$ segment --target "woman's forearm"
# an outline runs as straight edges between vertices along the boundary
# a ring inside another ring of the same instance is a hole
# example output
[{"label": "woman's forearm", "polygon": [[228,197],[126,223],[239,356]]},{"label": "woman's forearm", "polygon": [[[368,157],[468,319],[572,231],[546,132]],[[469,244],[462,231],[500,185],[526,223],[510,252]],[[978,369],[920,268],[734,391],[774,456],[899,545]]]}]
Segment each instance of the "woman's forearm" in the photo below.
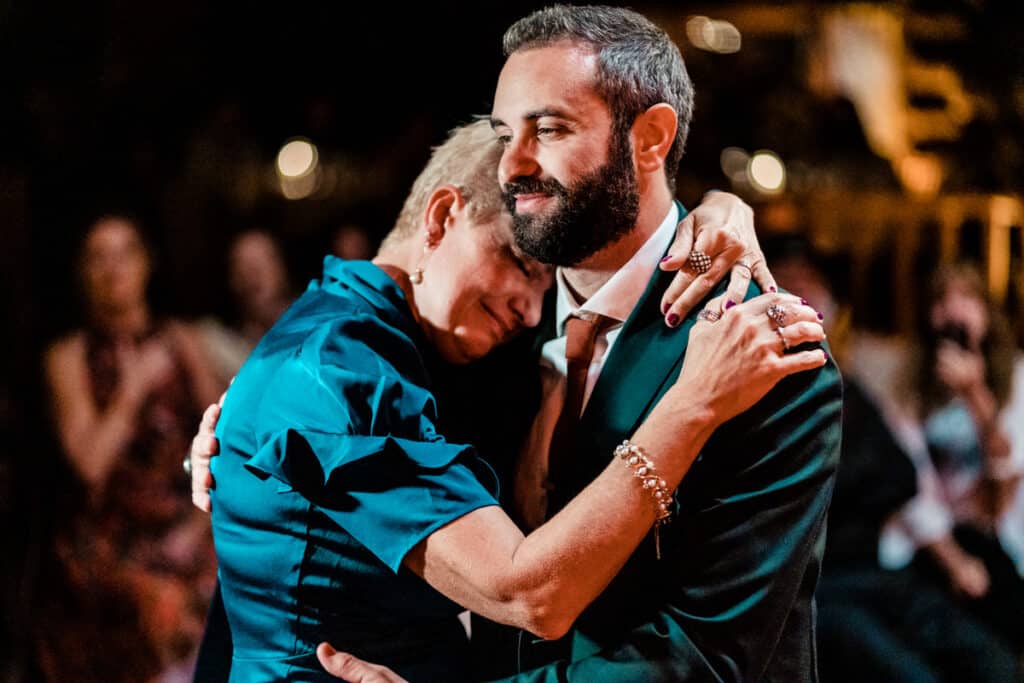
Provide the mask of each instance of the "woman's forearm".
[{"label": "woman's forearm", "polygon": [[141,400],[120,390],[108,407],[97,415],[93,424],[88,425],[77,434],[65,439],[65,448],[77,472],[95,494],[102,493],[108,479],[118,459],[134,436]]},{"label": "woman's forearm", "polygon": [[[497,508],[466,515],[438,531],[406,556],[410,567],[455,601],[494,620],[520,625],[544,637],[560,636],[618,572],[651,528],[659,513],[658,501],[636,475],[634,467],[608,453],[606,469],[559,513],[525,538]],[[676,488],[718,424],[752,407],[785,375],[821,367],[828,357],[820,350],[785,352],[785,346],[820,341],[825,337],[817,313],[791,294],[768,294],[734,306],[710,322],[693,326],[680,375],[630,440],[648,456],[668,493]],[[768,313],[775,305],[787,319],[784,338]]]},{"label": "woman's forearm", "polygon": [[[547,522],[524,539],[513,555],[511,581],[515,590],[533,607],[531,613],[543,616],[556,633],[568,629],[579,614],[597,597],[620,570],[650,530],[658,515],[658,506],[652,490],[644,488],[630,464],[608,453],[609,464],[597,478]],[[691,403],[675,389],[670,392],[630,440],[642,449],[655,467],[654,475],[664,480],[670,492],[676,489],[717,425],[700,405]]]},{"label": "woman's forearm", "polygon": [[118,457],[134,435],[138,412],[145,397],[141,385],[120,380],[109,404],[102,410],[98,409],[92,397],[92,390],[85,362],[84,339],[79,335],[56,344],[48,350],[45,359],[45,368],[55,424],[61,443],[71,465],[93,494],[101,492]]},{"label": "woman's forearm", "polygon": [[[446,595],[469,609],[491,619],[524,628],[544,638],[556,638],[564,634],[584,608],[606,587],[650,530],[658,515],[657,501],[626,462],[608,453],[609,464],[603,472],[561,511],[525,538],[505,515],[494,507],[476,511],[437,531],[405,558],[409,567]],[[632,437],[632,442],[643,449],[670,491],[676,488],[716,426],[713,416],[693,398],[698,392],[671,389]]]},{"label": "woman's forearm", "polygon": [[984,383],[975,386],[963,396],[975,424],[976,430],[983,452],[987,458],[999,458],[1009,454],[1008,441],[999,424],[998,417],[999,407],[994,395]]}]

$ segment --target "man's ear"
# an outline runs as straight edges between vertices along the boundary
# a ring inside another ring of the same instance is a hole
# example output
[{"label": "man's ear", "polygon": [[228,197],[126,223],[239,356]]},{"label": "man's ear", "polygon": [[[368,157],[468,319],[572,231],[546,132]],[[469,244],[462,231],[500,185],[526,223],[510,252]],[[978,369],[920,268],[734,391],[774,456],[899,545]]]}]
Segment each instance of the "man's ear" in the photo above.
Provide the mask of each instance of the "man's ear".
[{"label": "man's ear", "polygon": [[664,167],[665,160],[674,142],[678,125],[678,118],[674,109],[668,103],[660,103],[652,106],[638,116],[632,127],[633,146],[638,171],[646,173],[654,172]]},{"label": "man's ear", "polygon": [[449,229],[454,225],[455,217],[464,207],[465,201],[458,187],[451,185],[441,185],[434,190],[428,199],[424,214],[423,227],[425,238],[425,248],[434,249],[441,241]]}]

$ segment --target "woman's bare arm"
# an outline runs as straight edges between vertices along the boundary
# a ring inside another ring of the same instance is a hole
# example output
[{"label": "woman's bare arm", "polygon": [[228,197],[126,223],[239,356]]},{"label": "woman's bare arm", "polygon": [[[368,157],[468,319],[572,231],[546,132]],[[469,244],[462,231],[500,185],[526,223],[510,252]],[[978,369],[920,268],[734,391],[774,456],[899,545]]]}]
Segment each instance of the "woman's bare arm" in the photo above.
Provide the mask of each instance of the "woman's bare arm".
[{"label": "woman's bare arm", "polygon": [[102,412],[95,404],[85,358],[85,342],[83,334],[77,334],[53,345],[45,355],[45,368],[55,423],[62,446],[76,472],[94,493],[101,492],[118,457],[134,435],[137,415],[145,395],[138,391],[136,385],[120,383],[109,405]]},{"label": "woman's bare arm", "polygon": [[[469,513],[433,533],[407,554],[404,564],[441,592],[467,608],[493,620],[522,627],[544,638],[563,636],[579,614],[611,581],[654,524],[657,512],[651,492],[642,487],[629,466],[609,453],[610,464],[585,490],[545,524],[525,537],[500,508],[492,506]],[[729,309],[718,323],[699,323],[692,330],[686,359],[677,384],[670,389],[630,440],[644,450],[670,489],[676,488],[715,428],[759,400],[782,376],[821,366],[826,361],[821,349],[782,355],[782,344],[763,313],[769,302],[785,301],[791,311],[802,311],[798,321],[786,327],[790,345],[824,338],[815,312],[790,295],[767,295]]]}]

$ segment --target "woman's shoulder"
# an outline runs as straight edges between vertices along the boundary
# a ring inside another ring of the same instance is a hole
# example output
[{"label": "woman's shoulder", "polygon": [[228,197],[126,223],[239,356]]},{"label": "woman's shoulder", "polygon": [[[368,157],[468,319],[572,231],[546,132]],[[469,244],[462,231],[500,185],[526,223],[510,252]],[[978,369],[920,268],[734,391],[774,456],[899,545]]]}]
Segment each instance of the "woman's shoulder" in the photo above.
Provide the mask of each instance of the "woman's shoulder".
[{"label": "woman's shoulder", "polygon": [[44,352],[44,363],[49,367],[56,365],[66,365],[84,357],[86,342],[86,335],[84,331],[79,329],[66,334],[51,342]]},{"label": "woman's shoulder", "polygon": [[341,303],[332,301],[326,314],[313,314],[304,327],[296,359],[306,365],[342,367],[351,370],[366,370],[387,375],[394,374],[419,381],[424,375],[424,364],[416,333],[364,300],[356,298]]}]

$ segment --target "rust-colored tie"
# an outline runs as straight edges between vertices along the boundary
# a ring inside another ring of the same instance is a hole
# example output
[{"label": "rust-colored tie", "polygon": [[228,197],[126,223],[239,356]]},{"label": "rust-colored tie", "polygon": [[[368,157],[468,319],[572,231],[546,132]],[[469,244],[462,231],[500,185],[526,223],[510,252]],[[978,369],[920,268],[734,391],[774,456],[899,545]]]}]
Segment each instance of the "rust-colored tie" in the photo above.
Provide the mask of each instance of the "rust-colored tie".
[{"label": "rust-colored tie", "polygon": [[612,318],[585,311],[579,311],[566,321],[566,356],[567,364],[565,401],[553,434],[549,451],[548,478],[549,483],[556,486],[562,482],[561,477],[582,411],[587,382],[588,371],[592,361],[596,338],[600,333],[614,323]]}]

